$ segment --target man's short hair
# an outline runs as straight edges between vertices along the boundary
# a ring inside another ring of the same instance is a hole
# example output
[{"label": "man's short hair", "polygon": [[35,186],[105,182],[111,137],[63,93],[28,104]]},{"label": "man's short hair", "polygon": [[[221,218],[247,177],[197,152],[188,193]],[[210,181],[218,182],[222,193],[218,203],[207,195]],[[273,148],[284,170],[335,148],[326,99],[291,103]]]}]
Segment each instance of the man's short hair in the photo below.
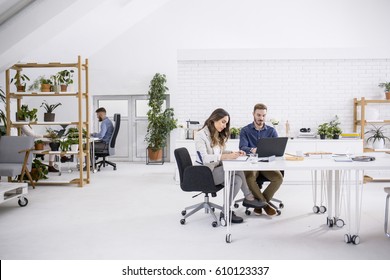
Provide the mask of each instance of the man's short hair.
[{"label": "man's short hair", "polygon": [[257,110],[267,110],[267,106],[265,104],[259,103],[255,105],[254,108],[253,112],[255,112]]},{"label": "man's short hair", "polygon": [[106,109],[103,107],[98,108],[95,112],[97,113],[102,112],[106,113]]}]

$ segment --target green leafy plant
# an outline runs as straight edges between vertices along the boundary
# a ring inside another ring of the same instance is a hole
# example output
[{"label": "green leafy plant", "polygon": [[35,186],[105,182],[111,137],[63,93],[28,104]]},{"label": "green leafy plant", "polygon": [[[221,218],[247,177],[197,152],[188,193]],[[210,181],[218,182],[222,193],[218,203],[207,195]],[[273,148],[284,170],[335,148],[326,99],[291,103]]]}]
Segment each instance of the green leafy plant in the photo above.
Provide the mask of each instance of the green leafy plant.
[{"label": "green leafy plant", "polygon": [[380,127],[376,127],[375,125],[372,125],[372,128],[364,133],[367,134],[371,134],[371,136],[370,136],[366,139],[367,143],[372,139],[374,144],[376,140],[377,141],[383,140],[384,144],[386,141],[386,140],[390,141],[390,138],[384,135],[384,128],[383,130],[384,125]]},{"label": "green leafy plant", "polygon": [[240,128],[231,127],[230,130],[230,134],[232,139],[235,139],[240,133]]},{"label": "green leafy plant", "polygon": [[[70,145],[77,144],[79,144],[79,129],[76,127],[70,127],[66,133],[65,134]],[[85,129],[83,129],[82,132],[82,138],[85,139],[87,135],[87,133]]]},{"label": "green leafy plant", "polygon": [[37,111],[39,111],[35,108],[29,110],[28,105],[21,105],[21,107],[17,112],[18,119],[21,120],[37,121]]},{"label": "green leafy plant", "polygon": [[338,118],[337,114],[333,120],[329,122],[328,135],[329,138],[338,138],[339,136],[342,132],[341,128],[338,126],[340,125],[339,116]]},{"label": "green leafy plant", "polygon": [[64,69],[66,70],[59,71],[57,74],[58,79],[60,84],[69,85],[69,84],[73,84],[73,76],[74,70],[70,70]]},{"label": "green leafy plant", "polygon": [[45,78],[45,76],[38,76],[28,88],[29,91],[38,90],[40,89],[42,83],[43,84],[52,84],[52,81],[49,79]]},{"label": "green leafy plant", "polygon": [[320,124],[317,129],[317,133],[320,135],[324,135],[326,136],[328,132],[329,128],[329,124],[327,123],[322,123],[324,124]]},{"label": "green leafy plant", "polygon": [[[32,163],[31,174],[32,179],[36,182],[40,180],[41,179],[48,179],[47,175],[48,173],[48,166],[44,164],[39,160],[38,159],[34,159]],[[27,180],[28,180],[27,176],[25,175],[24,179]]]},{"label": "green leafy plant", "polygon": [[46,129],[47,135],[46,133],[45,138],[47,138],[51,140],[51,142],[59,142],[60,140],[59,131],[57,130],[53,130],[52,128],[48,128]]},{"label": "green leafy plant", "polygon": [[59,106],[63,104],[59,103],[49,105],[47,101],[45,100],[44,100],[41,105],[40,107],[43,107],[46,111],[48,113],[53,113],[54,109],[55,109]]},{"label": "green leafy plant", "polygon": [[68,151],[69,149],[70,144],[68,140],[61,140],[60,143],[60,147],[61,151]]},{"label": "green leafy plant", "polygon": [[26,81],[30,81],[30,79],[27,75],[23,74],[21,74],[21,71],[16,71],[16,72],[15,76],[11,79],[10,83],[14,82],[14,85],[17,87],[21,86],[25,87],[26,85]]},{"label": "green leafy plant", "polygon": [[162,149],[166,144],[167,138],[170,132],[177,127],[177,121],[174,117],[174,112],[173,108],[166,108],[163,112],[162,106],[165,99],[165,94],[168,89],[165,85],[166,81],[166,76],[163,74],[156,73],[150,83],[148,94],[149,98],[148,104],[150,108],[147,113],[148,121],[147,133],[145,139],[150,149],[155,152]]},{"label": "green leafy plant", "polygon": [[387,83],[380,83],[378,86],[382,88],[386,88],[385,89],[386,92],[390,92],[390,82],[385,82]]},{"label": "green leafy plant", "polygon": [[[6,134],[6,130],[7,122],[6,113],[2,110],[4,109],[0,109],[0,135],[4,135]],[[0,103],[4,103],[5,105],[5,101],[6,99],[4,91],[0,88]]]}]

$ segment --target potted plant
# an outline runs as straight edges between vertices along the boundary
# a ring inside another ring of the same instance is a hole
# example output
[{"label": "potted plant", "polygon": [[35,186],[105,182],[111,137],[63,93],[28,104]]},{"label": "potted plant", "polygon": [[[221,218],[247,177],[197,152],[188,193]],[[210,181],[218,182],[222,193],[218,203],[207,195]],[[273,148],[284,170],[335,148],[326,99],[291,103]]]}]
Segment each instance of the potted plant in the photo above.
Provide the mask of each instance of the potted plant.
[{"label": "potted plant", "polygon": [[34,108],[31,110],[29,110],[28,105],[21,105],[21,108],[17,111],[16,115],[16,119],[19,121],[30,121],[32,122],[37,121],[37,110],[38,109]]},{"label": "potted plant", "polygon": [[44,141],[40,140],[36,140],[34,143],[35,147],[35,150],[43,150],[44,148]]},{"label": "potted plant", "polygon": [[12,83],[13,82],[17,89],[17,92],[25,92],[26,86],[26,82],[24,81],[30,81],[29,77],[27,75],[23,74],[21,74],[21,71],[16,71],[16,73],[14,77],[12,78],[10,82]]},{"label": "potted plant", "polygon": [[383,149],[385,145],[386,140],[390,141],[390,138],[384,135],[384,131],[383,127],[385,126],[377,127],[374,125],[372,125],[372,128],[366,132],[364,133],[366,134],[370,134],[372,135],[367,138],[367,143],[372,140],[373,149]]},{"label": "potted plant", "polygon": [[239,137],[240,132],[240,128],[231,127],[230,130],[230,138],[233,139],[237,139],[238,135]]},{"label": "potted plant", "polygon": [[320,139],[325,139],[328,134],[329,128],[329,124],[327,123],[322,123],[324,124],[320,124],[317,129],[317,133],[320,135]]},{"label": "potted plant", "polygon": [[69,151],[69,141],[67,140],[60,140],[60,144],[59,147],[61,151],[65,152]]},{"label": "potted plant", "polygon": [[165,99],[165,94],[168,89],[165,85],[166,81],[166,76],[163,74],[156,73],[150,83],[148,94],[149,98],[148,104],[150,108],[147,113],[148,120],[147,133],[145,137],[148,147],[148,155],[150,160],[154,161],[158,161],[162,159],[162,150],[165,146],[169,134],[177,125],[177,121],[174,117],[174,112],[173,108],[166,108],[163,112],[162,106]]},{"label": "potted plant", "polygon": [[50,141],[49,145],[52,151],[57,151],[59,150],[60,142],[59,132],[50,128],[46,129],[47,133],[45,136],[45,137],[50,139]]},{"label": "potted plant", "polygon": [[[6,133],[6,129],[7,121],[6,114],[1,108],[0,110],[0,135],[5,135]],[[5,94],[1,88],[0,91],[0,103],[5,103],[6,98],[5,95]]]},{"label": "potted plant", "polygon": [[48,104],[46,100],[44,100],[41,105],[40,107],[43,107],[46,111],[46,113],[44,113],[44,121],[47,122],[54,122],[55,118],[55,114],[52,112],[59,106],[63,104],[59,103],[53,104]]},{"label": "potted plant", "polygon": [[68,85],[73,84],[73,76],[74,70],[69,70],[65,69],[57,73],[58,79],[61,86],[61,92],[66,92],[67,90]]},{"label": "potted plant", "polygon": [[52,91],[56,93],[58,93],[62,90],[61,89],[59,82],[59,76],[57,75],[51,75],[50,78],[52,85]]},{"label": "potted plant", "polygon": [[339,137],[342,132],[341,128],[339,127],[340,123],[337,114],[333,120],[329,122],[328,135],[329,138],[334,139],[339,139]]},{"label": "potted plant", "polygon": [[45,76],[39,76],[34,80],[33,84],[30,85],[28,89],[29,91],[40,90],[42,91],[40,92],[50,92],[51,88],[52,82],[50,79],[46,79]]},{"label": "potted plant", "polygon": [[34,159],[32,163],[31,172],[30,172],[32,179],[36,182],[41,179],[48,179],[47,175],[48,173],[48,166],[44,164],[39,160],[38,159]]},{"label": "potted plant", "polygon": [[[69,128],[65,135],[67,138],[69,144],[72,151],[78,151],[79,147],[79,129],[76,127],[73,127]],[[85,139],[86,137],[86,131],[84,128],[82,131],[82,138]]]},{"label": "potted plant", "polygon": [[381,83],[377,86],[384,88],[385,88],[385,95],[387,100],[390,100],[390,82],[385,82],[387,83]]}]

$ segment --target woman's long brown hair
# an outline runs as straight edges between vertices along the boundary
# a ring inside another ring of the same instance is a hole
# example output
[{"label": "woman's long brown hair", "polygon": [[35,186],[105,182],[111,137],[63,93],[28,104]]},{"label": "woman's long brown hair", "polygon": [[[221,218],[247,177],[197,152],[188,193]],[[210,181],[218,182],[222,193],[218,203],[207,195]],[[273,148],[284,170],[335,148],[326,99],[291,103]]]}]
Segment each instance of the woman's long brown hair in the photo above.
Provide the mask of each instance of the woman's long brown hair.
[{"label": "woman's long brown hair", "polygon": [[[219,109],[214,110],[209,117],[205,122],[202,128],[206,127],[207,126],[210,132],[211,136],[212,143],[212,147],[219,145],[220,147],[224,147],[226,142],[228,139],[230,135],[230,116],[228,112],[221,108],[217,108]],[[215,129],[214,122],[216,122],[220,120],[228,115],[229,119],[227,123],[225,128],[220,132],[219,132]]]}]

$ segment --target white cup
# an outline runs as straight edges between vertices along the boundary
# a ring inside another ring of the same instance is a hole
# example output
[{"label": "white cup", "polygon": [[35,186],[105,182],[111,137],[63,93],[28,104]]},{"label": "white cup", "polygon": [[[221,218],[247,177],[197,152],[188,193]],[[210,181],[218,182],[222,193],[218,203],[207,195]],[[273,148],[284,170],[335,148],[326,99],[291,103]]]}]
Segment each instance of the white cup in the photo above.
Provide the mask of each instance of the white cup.
[{"label": "white cup", "polygon": [[297,149],[296,154],[298,157],[303,157],[304,155],[303,151],[299,150],[298,151]]}]

